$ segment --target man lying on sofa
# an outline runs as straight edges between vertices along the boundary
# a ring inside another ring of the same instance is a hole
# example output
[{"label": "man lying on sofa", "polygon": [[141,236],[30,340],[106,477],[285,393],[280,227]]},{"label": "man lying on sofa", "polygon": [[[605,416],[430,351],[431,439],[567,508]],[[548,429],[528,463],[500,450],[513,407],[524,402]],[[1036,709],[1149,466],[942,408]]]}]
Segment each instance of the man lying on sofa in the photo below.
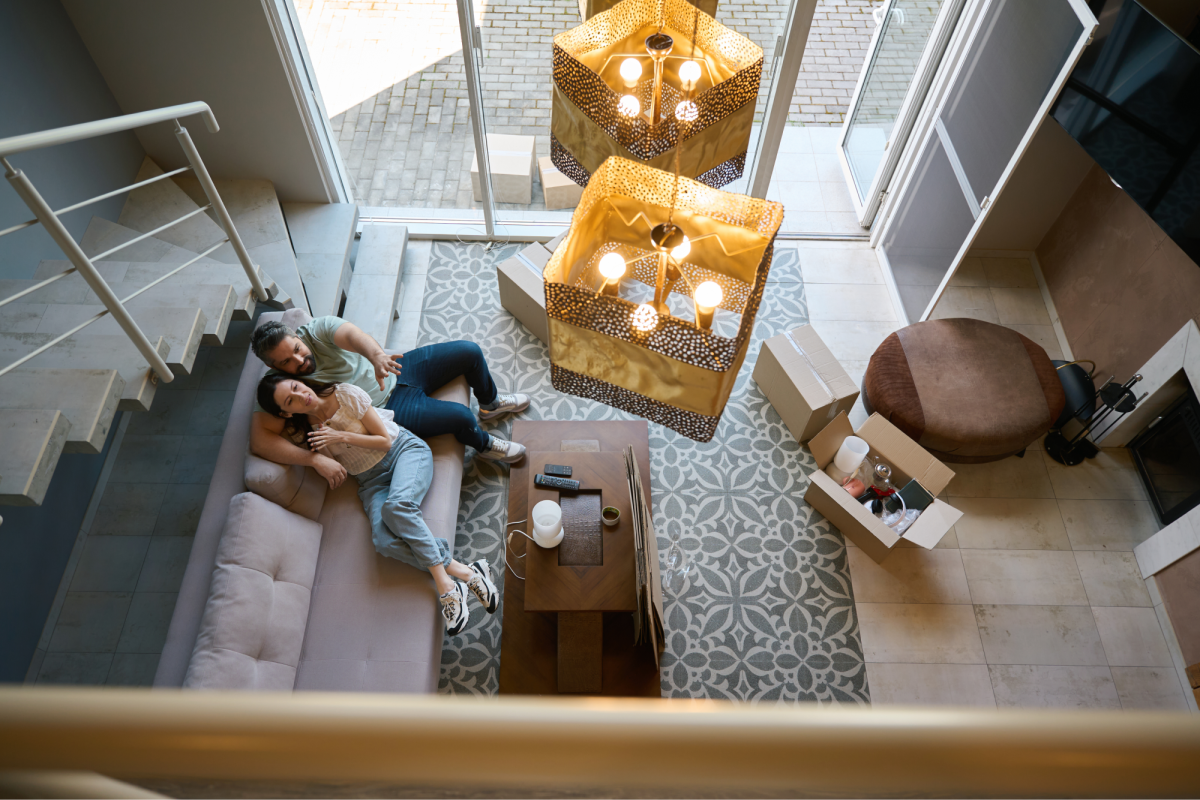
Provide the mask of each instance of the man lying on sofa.
[{"label": "man lying on sofa", "polygon": [[[333,316],[317,317],[294,331],[280,322],[266,322],[254,331],[251,346],[256,356],[274,370],[326,383],[350,383],[367,392],[374,406],[393,411],[395,423],[423,439],[450,432],[459,441],[474,448],[482,458],[513,463],[523,458],[525,447],[484,432],[468,406],[434,399],[427,395],[459,376],[464,376],[480,404],[479,418],[485,421],[528,408],[531,399],[525,394],[499,395],[479,345],[464,340],[419,347],[403,355],[390,355],[370,336],[349,321]],[[285,420],[272,416],[257,406],[251,422],[250,444],[253,454],[277,463],[311,466],[335,488],[343,482],[348,472],[333,459],[292,443],[283,434]]]}]

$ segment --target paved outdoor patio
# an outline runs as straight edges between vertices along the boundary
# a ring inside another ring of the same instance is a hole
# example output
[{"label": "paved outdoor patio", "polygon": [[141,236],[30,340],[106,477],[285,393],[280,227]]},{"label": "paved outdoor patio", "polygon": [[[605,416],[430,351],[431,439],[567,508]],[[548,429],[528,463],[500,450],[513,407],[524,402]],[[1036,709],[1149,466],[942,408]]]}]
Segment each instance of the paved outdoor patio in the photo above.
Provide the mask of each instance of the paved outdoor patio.
[{"label": "paved outdoor patio", "polygon": [[[297,0],[297,8],[345,164],[356,182],[357,199],[365,205],[464,208],[473,206],[469,173],[473,152],[455,3],[447,0],[416,0],[412,2],[360,2],[356,0]],[[552,36],[580,23],[577,0],[498,0],[475,3],[484,49],[482,67],[486,123],[490,132],[535,135],[538,156],[549,155]],[[827,127],[842,123],[875,25],[870,13],[880,0],[819,0],[789,117],[792,124]],[[788,8],[780,0],[757,3],[725,2],[718,7],[718,19],[764,47],[768,66]],[[540,185],[535,181],[533,204],[511,208],[537,209],[543,207]],[[760,109],[768,83],[765,74]]]}]

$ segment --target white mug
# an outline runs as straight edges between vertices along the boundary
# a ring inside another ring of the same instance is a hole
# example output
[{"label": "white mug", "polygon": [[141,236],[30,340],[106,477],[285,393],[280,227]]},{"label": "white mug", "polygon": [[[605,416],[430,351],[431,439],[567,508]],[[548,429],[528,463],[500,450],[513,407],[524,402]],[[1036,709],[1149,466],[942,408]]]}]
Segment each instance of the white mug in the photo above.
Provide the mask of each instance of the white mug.
[{"label": "white mug", "polygon": [[558,503],[550,500],[544,500],[534,506],[531,515],[534,539],[537,544],[544,548],[553,548],[561,542],[564,533],[562,525],[562,511]]}]

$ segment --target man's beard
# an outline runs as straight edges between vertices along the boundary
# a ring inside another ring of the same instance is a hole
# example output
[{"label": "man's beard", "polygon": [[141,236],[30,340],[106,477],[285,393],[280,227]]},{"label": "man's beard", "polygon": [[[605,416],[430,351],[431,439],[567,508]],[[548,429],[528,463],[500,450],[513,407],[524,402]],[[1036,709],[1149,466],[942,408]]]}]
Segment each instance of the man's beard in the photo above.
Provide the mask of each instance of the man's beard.
[{"label": "man's beard", "polygon": [[310,375],[316,371],[315,360],[312,355],[308,355],[304,360],[302,365],[298,369],[296,373],[298,375]]}]

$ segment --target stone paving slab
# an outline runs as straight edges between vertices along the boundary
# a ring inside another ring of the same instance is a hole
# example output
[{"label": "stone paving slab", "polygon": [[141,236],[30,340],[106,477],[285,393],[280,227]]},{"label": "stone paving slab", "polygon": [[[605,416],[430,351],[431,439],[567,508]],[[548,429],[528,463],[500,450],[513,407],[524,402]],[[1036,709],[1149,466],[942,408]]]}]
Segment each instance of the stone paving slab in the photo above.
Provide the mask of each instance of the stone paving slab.
[{"label": "stone paving slab", "polygon": [[[366,205],[456,208],[473,207],[469,171],[474,151],[455,3],[450,0],[416,0],[412,2],[370,2],[366,0],[297,0],[297,8],[343,159],[356,184],[356,198]],[[486,123],[490,132],[535,135],[537,156],[549,155],[551,40],[558,33],[579,24],[578,0],[495,0],[475,7],[484,49],[482,72]],[[870,11],[881,5],[879,0],[818,0],[788,122],[798,125],[833,126],[842,124],[875,24]],[[718,19],[763,47],[769,63],[788,8],[781,0],[756,3],[730,1],[719,6]],[[535,181],[532,205],[497,204],[500,209],[544,209],[540,183]],[[767,81],[765,75],[758,114],[765,100]]]}]

